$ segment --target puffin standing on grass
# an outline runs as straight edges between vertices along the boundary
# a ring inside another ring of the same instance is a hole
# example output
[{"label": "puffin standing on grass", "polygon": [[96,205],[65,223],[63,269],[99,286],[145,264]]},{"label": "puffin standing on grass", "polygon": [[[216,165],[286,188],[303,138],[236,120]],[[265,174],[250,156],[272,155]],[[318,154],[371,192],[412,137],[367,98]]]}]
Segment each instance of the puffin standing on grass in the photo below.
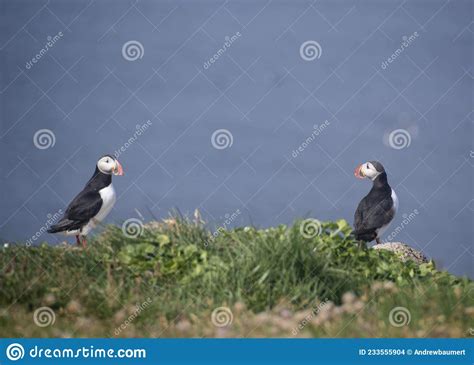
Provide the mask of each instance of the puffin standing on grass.
[{"label": "puffin standing on grass", "polygon": [[123,170],[121,165],[117,159],[110,155],[105,155],[98,160],[94,173],[83,189],[72,201],[67,208],[63,217],[57,224],[51,226],[48,230],[49,233],[62,233],[66,235],[75,235],[77,244],[86,247],[86,235],[109,214],[116,201],[116,195],[112,183],[112,175],[123,175]]},{"label": "puffin standing on grass", "polygon": [[372,189],[360,202],[355,213],[354,220],[354,234],[356,239],[360,241],[369,242],[375,239],[377,244],[382,243],[380,238],[393,219],[398,209],[398,199],[395,192],[388,183],[387,176],[384,168],[380,162],[376,161],[368,161],[356,167],[354,174],[358,179],[369,178],[373,183]]}]

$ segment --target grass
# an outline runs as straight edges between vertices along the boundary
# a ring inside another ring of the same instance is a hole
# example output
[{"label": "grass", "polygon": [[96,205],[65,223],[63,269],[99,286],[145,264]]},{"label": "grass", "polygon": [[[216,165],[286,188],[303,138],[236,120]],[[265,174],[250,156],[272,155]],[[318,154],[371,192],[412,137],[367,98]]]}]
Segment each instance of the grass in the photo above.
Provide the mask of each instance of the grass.
[{"label": "grass", "polygon": [[[160,223],[152,222],[144,226],[139,237],[127,237],[120,227],[110,226],[91,240],[86,251],[69,245],[52,247],[46,244],[36,247],[17,245],[3,248],[0,257],[0,336],[5,337],[298,337],[462,337],[472,335],[474,284],[471,280],[436,270],[432,262],[420,265],[410,262],[402,262],[390,252],[360,248],[351,234],[351,228],[345,221],[325,222],[319,227],[300,221],[289,227],[283,225],[265,230],[249,227],[218,231],[214,236],[199,222],[174,218]],[[39,321],[37,308],[51,307],[55,322],[45,327],[34,324]]]}]

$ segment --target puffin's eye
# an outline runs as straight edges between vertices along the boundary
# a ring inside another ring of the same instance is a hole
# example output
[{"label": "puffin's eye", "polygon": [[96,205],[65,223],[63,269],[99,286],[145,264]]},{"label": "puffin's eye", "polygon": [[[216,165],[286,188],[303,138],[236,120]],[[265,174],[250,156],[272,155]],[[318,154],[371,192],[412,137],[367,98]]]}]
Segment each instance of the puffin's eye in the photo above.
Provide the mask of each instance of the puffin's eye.
[{"label": "puffin's eye", "polygon": [[370,170],[368,162],[366,166],[368,170],[369,168]]}]

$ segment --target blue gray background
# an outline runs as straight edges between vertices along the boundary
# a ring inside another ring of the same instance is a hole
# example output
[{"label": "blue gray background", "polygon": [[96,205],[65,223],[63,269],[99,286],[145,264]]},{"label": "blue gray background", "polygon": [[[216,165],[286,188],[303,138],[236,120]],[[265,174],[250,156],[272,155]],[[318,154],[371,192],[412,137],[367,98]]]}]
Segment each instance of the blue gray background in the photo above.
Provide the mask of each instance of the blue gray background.
[{"label": "blue gray background", "polygon": [[[120,156],[126,175],[113,181],[120,198],[107,221],[119,223],[129,218],[149,219],[166,217],[173,207],[190,214],[198,207],[211,227],[219,225],[238,208],[242,212],[232,225],[270,226],[307,216],[325,220],[344,218],[351,222],[357,203],[370,188],[370,182],[356,180],[352,173],[357,164],[372,159],[380,160],[389,172],[389,180],[400,198],[400,211],[387,235],[416,209],[419,213],[395,238],[424,251],[451,272],[473,276],[473,116],[472,1],[146,1],[0,1],[1,101],[0,105],[1,181],[0,236],[4,242],[27,240],[47,223],[47,215],[63,209],[90,176],[98,156],[118,150],[133,134],[138,126],[150,120],[152,125]],[[300,57],[300,45],[309,40],[317,41],[322,47],[321,57],[309,62]],[[143,44],[143,57],[131,62],[122,57],[122,46],[131,39]],[[233,145],[221,150],[212,147],[211,136],[217,129],[227,129],[233,136]],[[408,131],[411,143],[403,149],[393,149],[386,138],[396,128]],[[42,150],[35,147],[32,137],[39,129],[49,129],[55,136],[55,145]],[[380,65],[400,47],[403,38],[416,32],[420,35],[385,70]],[[329,124],[296,159],[291,152],[312,134],[314,124],[320,125],[327,120]],[[60,32],[64,35],[29,70],[25,64],[43,49],[48,37]],[[226,38],[238,32],[242,35],[207,69],[202,65],[222,47]],[[39,239],[58,243],[63,238],[45,234]]]}]

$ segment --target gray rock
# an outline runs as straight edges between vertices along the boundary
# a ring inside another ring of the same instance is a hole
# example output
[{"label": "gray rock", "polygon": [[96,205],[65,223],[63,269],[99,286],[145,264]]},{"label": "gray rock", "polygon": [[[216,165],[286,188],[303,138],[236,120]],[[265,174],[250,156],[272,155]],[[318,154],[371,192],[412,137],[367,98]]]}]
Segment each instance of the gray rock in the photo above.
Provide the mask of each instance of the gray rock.
[{"label": "gray rock", "polygon": [[403,262],[411,260],[419,264],[429,262],[422,252],[418,251],[407,245],[400,242],[386,242],[388,243],[376,244],[372,249],[381,250],[386,250],[391,251],[397,254]]}]

